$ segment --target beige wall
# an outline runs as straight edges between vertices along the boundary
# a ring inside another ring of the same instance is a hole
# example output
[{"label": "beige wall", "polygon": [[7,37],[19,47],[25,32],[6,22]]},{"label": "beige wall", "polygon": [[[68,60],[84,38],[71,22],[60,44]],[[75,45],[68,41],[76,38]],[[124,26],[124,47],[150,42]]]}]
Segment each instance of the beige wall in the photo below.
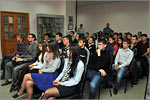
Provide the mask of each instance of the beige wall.
[{"label": "beige wall", "polygon": [[[70,1],[67,1],[66,4],[66,29],[67,27],[66,32],[74,31],[76,23],[76,1],[72,1],[74,0]],[[73,26],[74,24],[73,30],[68,30],[69,18],[69,16],[73,16]]]},{"label": "beige wall", "polygon": [[103,29],[104,28],[106,23],[108,22],[111,24],[111,28],[117,32],[128,32],[128,31],[135,34],[139,31],[141,31],[150,35],[149,32],[149,2],[135,1],[137,2],[120,2],[108,3],[104,3],[93,5],[91,5],[79,7],[78,11],[78,27],[82,22],[84,25],[85,30],[91,33],[96,32]]},{"label": "beige wall", "polygon": [[[27,1],[23,0],[25,1],[13,0],[1,0],[0,3],[0,11],[5,11],[20,12],[24,12],[29,13],[30,30],[30,32],[37,34],[37,29],[36,14],[40,13],[47,14],[63,15],[64,15],[65,18],[64,23],[65,21],[64,26],[64,32],[66,32],[66,1],[40,1],[42,2],[38,1],[29,1],[29,0]],[[1,57],[1,40],[0,42],[0,59]]]}]

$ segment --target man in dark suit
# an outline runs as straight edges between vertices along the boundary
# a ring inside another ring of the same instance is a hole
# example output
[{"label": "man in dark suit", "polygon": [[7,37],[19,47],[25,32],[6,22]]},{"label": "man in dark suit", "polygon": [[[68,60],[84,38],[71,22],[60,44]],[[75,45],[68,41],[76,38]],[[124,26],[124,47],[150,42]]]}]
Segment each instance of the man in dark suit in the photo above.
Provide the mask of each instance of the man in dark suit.
[{"label": "man in dark suit", "polygon": [[8,85],[8,84],[12,83],[12,85],[10,91],[10,92],[15,91],[17,87],[16,86],[19,74],[19,71],[23,69],[25,67],[29,67],[27,66],[31,64],[36,60],[39,50],[38,45],[33,41],[36,41],[36,36],[32,33],[30,34],[29,34],[27,38],[29,42],[29,47],[28,45],[23,55],[19,56],[14,58],[13,61],[9,61],[11,62],[6,63],[5,70],[5,76],[6,82],[1,85],[2,86]]}]

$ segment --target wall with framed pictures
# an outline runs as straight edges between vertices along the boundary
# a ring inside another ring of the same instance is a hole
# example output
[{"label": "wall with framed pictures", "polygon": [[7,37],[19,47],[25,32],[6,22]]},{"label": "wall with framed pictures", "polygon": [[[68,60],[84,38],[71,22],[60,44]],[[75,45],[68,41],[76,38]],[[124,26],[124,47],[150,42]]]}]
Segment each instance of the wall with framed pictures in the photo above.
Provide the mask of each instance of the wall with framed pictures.
[{"label": "wall with framed pictures", "polygon": [[44,14],[37,14],[37,33],[38,43],[42,41],[43,41],[44,38],[44,34],[48,34],[47,33],[50,35],[50,39],[53,40],[55,40],[55,34],[58,32],[64,33],[64,16],[62,15],[58,15]]}]

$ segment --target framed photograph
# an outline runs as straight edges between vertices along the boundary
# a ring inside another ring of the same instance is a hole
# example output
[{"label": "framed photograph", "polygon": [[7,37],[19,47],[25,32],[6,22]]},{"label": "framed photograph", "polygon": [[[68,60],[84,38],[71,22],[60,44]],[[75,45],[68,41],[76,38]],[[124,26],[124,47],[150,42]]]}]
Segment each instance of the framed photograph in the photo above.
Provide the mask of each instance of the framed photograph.
[{"label": "framed photograph", "polygon": [[73,16],[69,16],[69,23],[73,23]]},{"label": "framed photograph", "polygon": [[68,24],[68,30],[73,30],[73,24]]}]

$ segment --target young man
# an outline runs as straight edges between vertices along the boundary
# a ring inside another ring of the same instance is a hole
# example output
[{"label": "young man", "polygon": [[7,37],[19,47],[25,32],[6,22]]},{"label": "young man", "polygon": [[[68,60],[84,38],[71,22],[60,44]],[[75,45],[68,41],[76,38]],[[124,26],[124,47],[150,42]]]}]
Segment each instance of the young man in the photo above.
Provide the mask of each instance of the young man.
[{"label": "young man", "polygon": [[149,54],[150,50],[149,45],[149,41],[147,39],[147,34],[142,34],[142,39],[140,43],[142,46],[142,52],[143,50],[142,59],[144,60],[145,64],[144,68],[145,67],[147,67],[143,69],[146,69],[146,73],[144,74],[148,75],[149,73],[149,59],[148,61],[149,57]]},{"label": "young man", "polygon": [[140,78],[142,73],[142,62],[141,61],[143,52],[141,46],[142,48],[141,44],[138,43],[138,39],[136,35],[135,35],[133,36],[132,36],[131,40],[131,44],[130,48],[134,53],[134,57],[136,61],[137,67],[137,73],[138,77],[136,78]]},{"label": "young man", "polygon": [[85,47],[85,39],[79,39],[78,41],[78,45],[80,48],[80,58],[85,65],[88,65],[89,56],[90,54],[89,50]]},{"label": "young man", "polygon": [[11,92],[16,90],[19,88],[15,85],[17,85],[18,75],[19,77],[19,71],[23,70],[21,71],[23,71],[24,67],[28,68],[28,64],[29,65],[36,61],[37,56],[39,51],[38,45],[35,43],[36,39],[36,36],[32,33],[31,32],[28,36],[29,46],[28,46],[23,54],[19,56],[14,58],[13,61],[8,62],[5,67],[5,76],[6,82],[1,85],[3,86],[7,85],[11,83],[12,83],[12,85],[10,91]]},{"label": "young man", "polygon": [[113,35],[114,41],[115,39],[115,43],[118,43],[119,34],[118,33],[114,33]]},{"label": "young man", "polygon": [[15,55],[8,55],[4,56],[3,60],[1,64],[1,68],[3,69],[3,73],[2,74],[1,79],[5,79],[5,64],[13,59],[13,57],[15,57],[21,55],[25,52],[25,49],[27,45],[24,41],[24,37],[23,34],[19,34],[17,37],[17,51],[13,54]]},{"label": "young man", "polygon": [[117,54],[115,59],[115,63],[112,68],[112,73],[117,73],[116,81],[114,85],[114,89],[113,93],[116,95],[118,92],[119,87],[123,76],[128,70],[128,67],[126,66],[130,66],[129,65],[132,60],[134,55],[132,51],[129,49],[130,41],[128,39],[124,39],[123,42],[123,47],[121,50],[120,48]]},{"label": "young man", "polygon": [[58,32],[57,34],[56,32],[56,36],[55,39],[56,37],[56,42],[58,46],[59,49],[62,49],[63,45],[62,38],[62,33]]},{"label": "young man", "polygon": [[110,25],[111,24],[107,23],[105,29],[104,27],[103,32],[104,34],[109,33],[110,35],[110,32],[112,29],[111,30]]},{"label": "young man", "polygon": [[48,38],[50,37],[49,34],[44,34],[44,42],[47,44],[51,42],[53,42]]},{"label": "young man", "polygon": [[80,34],[84,34],[85,33],[85,29],[83,28],[83,24],[80,24],[80,28],[78,28],[78,33]]},{"label": "young man", "polygon": [[70,34],[72,42],[73,42],[75,38],[74,34],[75,36],[75,32],[74,31],[70,31]]},{"label": "young man", "polygon": [[95,99],[96,93],[100,83],[104,80],[104,77],[108,74],[110,61],[110,56],[109,54],[105,49],[107,45],[107,41],[105,40],[100,40],[98,43],[98,48],[92,58],[92,63],[88,65],[87,80],[90,80],[90,86],[89,95],[89,99]]},{"label": "young man", "polygon": [[64,47],[63,45],[61,55],[63,59],[67,58],[67,53],[69,46],[70,42],[69,35],[63,37],[63,41]]}]

